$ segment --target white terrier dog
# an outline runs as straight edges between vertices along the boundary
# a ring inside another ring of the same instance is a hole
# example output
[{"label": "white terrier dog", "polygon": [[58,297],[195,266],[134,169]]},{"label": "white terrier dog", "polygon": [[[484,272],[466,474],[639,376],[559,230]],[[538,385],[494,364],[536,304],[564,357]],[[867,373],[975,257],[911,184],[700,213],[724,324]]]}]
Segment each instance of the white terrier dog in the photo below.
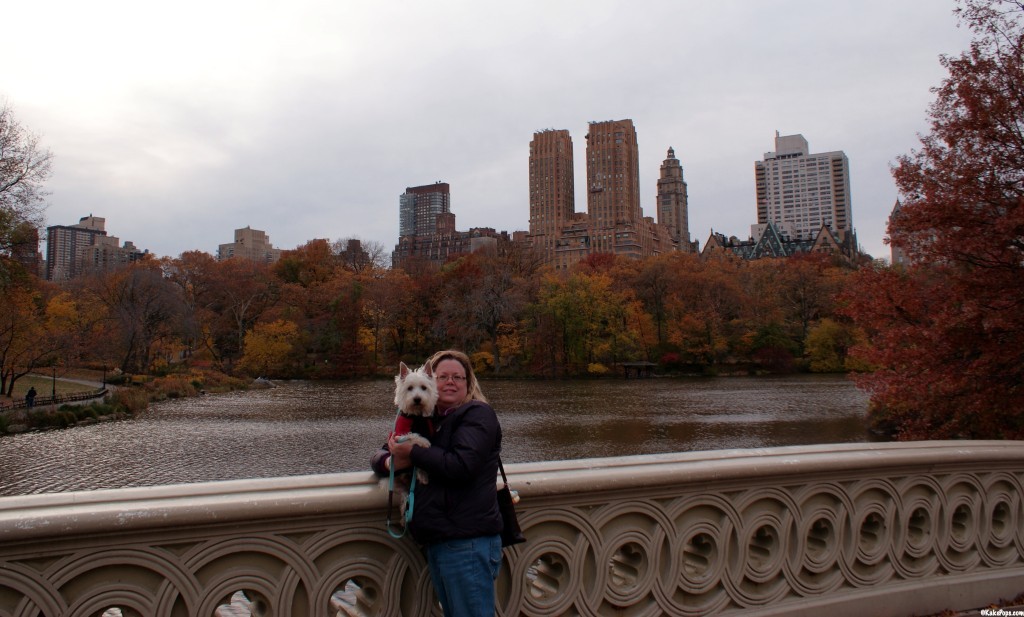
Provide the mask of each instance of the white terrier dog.
[{"label": "white terrier dog", "polygon": [[[395,378],[396,387],[394,402],[398,409],[394,431],[396,436],[410,434],[413,417],[424,417],[428,418],[432,416],[438,399],[437,385],[430,367],[426,365],[414,371],[403,363],[400,363],[399,374]],[[420,435],[412,434],[413,439],[418,438],[425,440]],[[417,441],[418,445],[429,446],[429,442],[423,443]]]},{"label": "white terrier dog", "polygon": [[[417,445],[424,447],[430,447],[429,439],[419,434],[412,432],[413,420],[417,417],[429,418],[433,416],[438,397],[437,385],[430,368],[426,365],[413,371],[405,363],[400,363],[399,373],[395,378],[395,395],[394,402],[397,407],[397,413],[392,434],[400,441],[411,440]],[[411,483],[407,476],[394,479],[392,490],[400,495],[402,500],[400,510],[404,522],[408,503],[408,495]],[[424,470],[416,469],[416,481],[426,484],[429,480]],[[389,498],[389,518],[390,516],[390,496]]]}]

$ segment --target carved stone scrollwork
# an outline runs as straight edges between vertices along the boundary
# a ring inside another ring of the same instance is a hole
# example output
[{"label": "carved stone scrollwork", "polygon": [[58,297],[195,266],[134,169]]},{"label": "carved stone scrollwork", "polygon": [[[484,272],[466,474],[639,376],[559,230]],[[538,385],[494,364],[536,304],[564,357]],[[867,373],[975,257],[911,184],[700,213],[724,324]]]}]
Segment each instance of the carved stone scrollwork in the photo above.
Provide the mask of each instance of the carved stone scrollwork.
[{"label": "carved stone scrollwork", "polygon": [[[1024,590],[1024,444],[1017,442],[925,442],[913,444],[852,444],[509,465],[510,479],[523,496],[517,510],[528,542],[507,548],[497,584],[498,613],[503,616],[697,615],[825,614],[907,615],[977,607]],[[386,494],[369,474],[330,475],[0,499],[0,615],[13,617],[70,616],[192,617],[197,616],[431,617],[440,615],[421,550],[410,539],[394,540],[384,529]]]}]

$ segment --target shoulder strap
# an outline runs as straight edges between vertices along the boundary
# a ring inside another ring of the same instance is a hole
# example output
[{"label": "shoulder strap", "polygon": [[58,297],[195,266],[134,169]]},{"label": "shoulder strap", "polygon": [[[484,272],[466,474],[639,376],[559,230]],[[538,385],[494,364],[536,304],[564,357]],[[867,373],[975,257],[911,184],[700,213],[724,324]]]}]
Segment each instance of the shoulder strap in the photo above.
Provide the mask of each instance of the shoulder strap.
[{"label": "shoulder strap", "polygon": [[507,488],[508,484],[507,477],[501,460],[499,455],[498,463],[500,473],[504,484]]}]

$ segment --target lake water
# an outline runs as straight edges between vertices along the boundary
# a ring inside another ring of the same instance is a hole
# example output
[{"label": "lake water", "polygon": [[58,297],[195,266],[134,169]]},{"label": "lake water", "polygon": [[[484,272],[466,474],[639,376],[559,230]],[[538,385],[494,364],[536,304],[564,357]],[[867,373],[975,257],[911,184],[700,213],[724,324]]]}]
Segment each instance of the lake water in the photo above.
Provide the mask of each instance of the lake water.
[{"label": "lake water", "polygon": [[[277,388],[165,401],[132,420],[54,431],[0,437],[0,495],[10,495],[367,470],[371,454],[383,443],[393,422],[393,383],[384,380],[344,382],[282,382]],[[499,414],[504,434],[503,459],[506,463],[685,451],[869,441],[865,423],[867,397],[844,376],[790,376],[578,381],[484,380],[483,390]]]}]

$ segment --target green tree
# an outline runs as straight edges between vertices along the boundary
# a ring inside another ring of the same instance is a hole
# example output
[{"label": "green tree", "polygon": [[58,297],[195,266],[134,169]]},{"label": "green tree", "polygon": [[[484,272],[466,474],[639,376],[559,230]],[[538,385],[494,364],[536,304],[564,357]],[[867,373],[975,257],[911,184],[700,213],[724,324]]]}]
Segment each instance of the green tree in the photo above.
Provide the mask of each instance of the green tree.
[{"label": "green tree", "polygon": [[639,318],[640,304],[627,293],[614,291],[612,278],[608,274],[580,269],[566,276],[551,273],[544,278],[534,310],[534,318],[540,326],[534,331],[536,348],[551,350],[546,360],[555,363],[563,375],[585,372],[588,366],[595,363],[610,364],[634,358],[641,353],[642,345],[634,326]]},{"label": "green tree", "polygon": [[843,372],[852,368],[848,358],[849,351],[858,341],[856,333],[852,326],[827,318],[822,320],[813,327],[809,333],[805,345],[805,352],[809,361],[809,367],[812,372],[827,373]]}]

